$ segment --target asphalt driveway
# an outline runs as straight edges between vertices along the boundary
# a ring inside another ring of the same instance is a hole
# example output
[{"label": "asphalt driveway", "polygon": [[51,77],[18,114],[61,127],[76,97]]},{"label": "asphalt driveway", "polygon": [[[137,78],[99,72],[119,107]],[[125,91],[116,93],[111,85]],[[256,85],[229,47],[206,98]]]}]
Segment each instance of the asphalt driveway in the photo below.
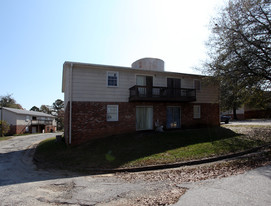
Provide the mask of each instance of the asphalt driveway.
[{"label": "asphalt driveway", "polygon": [[190,184],[184,184],[180,186],[190,188],[180,199],[174,206],[199,206],[197,205],[206,206],[245,206],[250,206],[271,205],[271,165],[265,167],[261,167],[241,175],[232,176],[227,178],[208,180],[194,183]]},{"label": "asphalt driveway", "polygon": [[[186,192],[175,205],[271,205],[271,166],[263,167],[257,169],[246,173],[242,175],[233,176],[226,178],[203,181],[193,183],[177,185],[169,180],[157,181],[149,181],[139,180],[132,182],[119,178],[115,175],[97,176],[85,176],[63,171],[47,170],[38,170],[32,161],[33,150],[30,146],[42,140],[57,135],[55,134],[39,134],[33,135],[17,137],[0,142],[0,206],[21,205],[91,205],[135,205],[141,200],[146,200],[145,203],[148,204],[149,198],[168,196],[173,195],[178,197],[179,189],[185,187],[189,189]],[[143,205],[141,203],[136,205]]]}]

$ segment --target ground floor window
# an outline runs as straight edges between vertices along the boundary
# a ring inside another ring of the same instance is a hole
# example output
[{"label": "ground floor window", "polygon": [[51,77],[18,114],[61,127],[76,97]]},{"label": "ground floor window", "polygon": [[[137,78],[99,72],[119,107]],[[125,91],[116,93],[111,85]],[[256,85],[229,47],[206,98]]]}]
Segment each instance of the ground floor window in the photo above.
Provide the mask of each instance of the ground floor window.
[{"label": "ground floor window", "polygon": [[143,107],[136,107],[136,130],[152,130],[153,128],[153,107],[147,107],[141,106]]},{"label": "ground floor window", "polygon": [[118,105],[107,105],[107,121],[118,121]]},{"label": "ground floor window", "polygon": [[167,128],[180,128],[181,126],[181,112],[180,107],[175,107],[171,106],[173,107],[167,107]]},{"label": "ground floor window", "polygon": [[198,119],[201,118],[201,109],[200,105],[194,105],[193,110],[193,117],[194,119]]}]

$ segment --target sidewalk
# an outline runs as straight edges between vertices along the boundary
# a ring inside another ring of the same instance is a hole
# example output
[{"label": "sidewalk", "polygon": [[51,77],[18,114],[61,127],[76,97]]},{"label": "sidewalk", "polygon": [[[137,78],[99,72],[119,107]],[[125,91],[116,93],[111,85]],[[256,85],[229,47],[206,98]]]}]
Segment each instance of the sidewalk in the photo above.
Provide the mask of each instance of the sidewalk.
[{"label": "sidewalk", "polygon": [[189,183],[180,185],[178,186],[190,188],[187,191],[179,200],[174,206],[197,206],[199,205],[204,206],[208,206],[212,205],[217,206],[242,206],[271,205],[271,165],[267,166],[261,167],[243,174],[226,178],[209,180],[193,183]]}]

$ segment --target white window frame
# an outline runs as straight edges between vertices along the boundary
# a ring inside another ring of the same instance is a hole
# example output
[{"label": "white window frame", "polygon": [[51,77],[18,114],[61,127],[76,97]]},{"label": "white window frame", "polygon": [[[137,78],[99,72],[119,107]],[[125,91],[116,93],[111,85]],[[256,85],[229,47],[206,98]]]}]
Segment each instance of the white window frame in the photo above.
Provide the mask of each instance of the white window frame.
[{"label": "white window frame", "polygon": [[[119,85],[119,72],[113,71],[107,71],[106,83],[107,87],[118,87]],[[117,85],[109,85],[109,77],[111,74],[116,75],[117,79]]]},{"label": "white window frame", "polygon": [[[199,91],[201,90],[201,81],[198,79],[194,79],[194,89],[195,89]],[[199,83],[199,88],[196,88],[196,84],[197,80]]]},{"label": "white window frame", "polygon": [[113,122],[118,121],[119,117],[118,112],[119,114],[119,105],[107,105],[107,114],[106,118],[108,122]]},{"label": "white window frame", "polygon": [[193,118],[196,119],[200,119],[201,117],[201,106],[199,105],[194,105],[193,108]]}]

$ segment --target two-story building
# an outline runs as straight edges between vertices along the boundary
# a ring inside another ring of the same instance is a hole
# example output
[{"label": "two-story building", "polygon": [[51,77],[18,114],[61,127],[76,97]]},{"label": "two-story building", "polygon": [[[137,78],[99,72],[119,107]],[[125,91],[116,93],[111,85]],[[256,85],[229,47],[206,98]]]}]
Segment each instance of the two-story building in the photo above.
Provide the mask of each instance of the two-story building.
[{"label": "two-story building", "polygon": [[16,134],[33,133],[40,133],[45,132],[43,133],[55,132],[56,130],[56,124],[55,117],[51,115],[40,112],[23,110],[22,109],[8,108],[4,107],[0,109],[0,114],[2,119],[8,123],[10,127],[10,129],[8,133],[10,135]]},{"label": "two-story building", "polygon": [[65,62],[63,66],[63,72],[62,91],[64,92],[65,112],[65,134],[66,142],[70,144],[77,144],[95,138],[104,137],[110,135],[146,130],[153,130],[158,126],[163,126],[164,129],[186,128],[208,126],[219,126],[220,122],[219,120],[218,85],[203,84],[204,76],[200,75],[188,74],[164,71],[164,63],[161,59],[147,58],[143,58],[133,63],[131,68],[115,66],[101,65],[72,62]]}]

